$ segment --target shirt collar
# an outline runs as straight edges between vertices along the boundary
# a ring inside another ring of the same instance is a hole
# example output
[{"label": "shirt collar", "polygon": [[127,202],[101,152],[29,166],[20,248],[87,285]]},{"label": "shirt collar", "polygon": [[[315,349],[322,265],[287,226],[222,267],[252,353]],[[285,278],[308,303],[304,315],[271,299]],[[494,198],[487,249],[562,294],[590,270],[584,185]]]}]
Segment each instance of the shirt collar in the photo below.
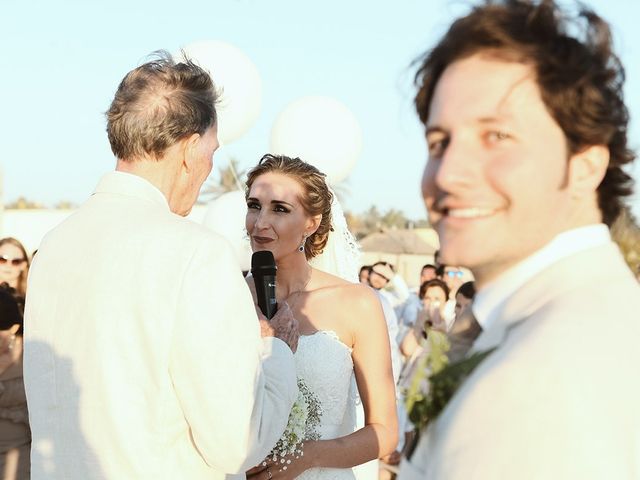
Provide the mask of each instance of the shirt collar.
[{"label": "shirt collar", "polygon": [[125,195],[144,199],[162,206],[168,211],[170,211],[169,205],[167,200],[163,193],[154,185],[146,179],[140,176],[120,171],[114,171],[106,174],[101,178],[96,188],[94,193],[105,193]]},{"label": "shirt collar", "polygon": [[475,317],[484,331],[488,328],[500,307],[508,298],[533,277],[551,265],[564,258],[584,250],[609,243],[611,239],[608,227],[603,224],[595,224],[577,228],[560,233],[555,238],[542,248],[503,273],[480,290],[475,297],[472,308]]}]

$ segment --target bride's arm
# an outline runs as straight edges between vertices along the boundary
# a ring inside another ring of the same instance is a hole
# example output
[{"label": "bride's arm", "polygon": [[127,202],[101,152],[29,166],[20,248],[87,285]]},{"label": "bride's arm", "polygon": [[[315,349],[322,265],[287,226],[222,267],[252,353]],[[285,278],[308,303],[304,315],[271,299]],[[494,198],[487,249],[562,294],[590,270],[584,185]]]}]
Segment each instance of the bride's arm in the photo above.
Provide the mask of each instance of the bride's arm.
[{"label": "bride's arm", "polygon": [[303,457],[306,468],[320,467],[349,468],[386,455],[394,451],[398,440],[395,389],[392,373],[388,332],[379,300],[373,291],[366,287],[355,286],[349,287],[348,300],[339,304],[349,306],[349,311],[345,312],[352,323],[353,345],[352,355],[357,383],[365,412],[365,426],[352,434],[336,439],[305,443]]}]

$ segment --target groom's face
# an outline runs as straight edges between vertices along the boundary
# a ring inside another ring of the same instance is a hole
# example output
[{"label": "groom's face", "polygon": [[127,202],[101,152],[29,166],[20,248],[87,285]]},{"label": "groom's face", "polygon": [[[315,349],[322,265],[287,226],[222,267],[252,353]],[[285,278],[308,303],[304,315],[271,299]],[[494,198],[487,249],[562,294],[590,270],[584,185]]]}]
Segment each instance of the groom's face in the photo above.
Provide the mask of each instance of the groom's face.
[{"label": "groom's face", "polygon": [[269,172],[256,178],[251,187],[247,201],[246,229],[249,235],[252,251],[268,250],[272,251],[276,260],[292,254],[303,255],[298,250],[305,234],[309,234],[313,227],[313,222],[304,209],[299,199],[304,195],[303,187],[293,178],[279,173]]},{"label": "groom's face", "polygon": [[526,64],[509,62],[480,53],[457,61],[447,67],[436,85],[426,125],[426,132],[429,154],[422,185],[423,195],[432,224],[439,234],[442,261],[448,264],[462,265],[472,270],[478,282],[484,284],[546,244],[558,233],[568,228],[577,205],[567,184],[568,151],[565,135],[545,105],[532,68]]}]

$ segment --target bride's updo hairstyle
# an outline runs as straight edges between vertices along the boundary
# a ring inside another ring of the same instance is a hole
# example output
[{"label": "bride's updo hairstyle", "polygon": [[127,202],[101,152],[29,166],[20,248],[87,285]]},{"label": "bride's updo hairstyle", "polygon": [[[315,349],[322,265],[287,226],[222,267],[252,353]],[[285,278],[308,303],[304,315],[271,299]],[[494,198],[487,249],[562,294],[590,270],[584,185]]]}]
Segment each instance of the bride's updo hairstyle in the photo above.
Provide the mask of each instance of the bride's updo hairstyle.
[{"label": "bride's updo hairstyle", "polygon": [[332,225],[331,205],[333,200],[333,196],[325,180],[326,176],[314,166],[307,163],[298,158],[292,158],[282,155],[265,154],[260,160],[256,167],[249,171],[246,186],[245,196],[247,199],[253,182],[260,176],[270,172],[286,175],[296,180],[303,188],[303,197],[299,199],[307,214],[311,216],[322,215],[321,221],[317,230],[306,239],[305,246],[305,255],[308,260],[322,253],[327,243],[329,234],[333,230]]}]

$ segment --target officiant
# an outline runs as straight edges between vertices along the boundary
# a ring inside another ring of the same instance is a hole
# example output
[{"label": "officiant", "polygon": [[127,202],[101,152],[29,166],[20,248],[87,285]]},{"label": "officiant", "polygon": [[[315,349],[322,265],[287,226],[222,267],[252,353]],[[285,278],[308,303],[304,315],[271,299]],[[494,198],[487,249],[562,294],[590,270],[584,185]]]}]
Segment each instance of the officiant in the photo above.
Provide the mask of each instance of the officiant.
[{"label": "officiant", "polygon": [[252,299],[229,245],[220,237],[185,219],[212,167],[212,157],[218,146],[215,104],[218,96],[209,74],[187,59],[178,62],[163,53],[128,73],[122,81],[107,113],[107,133],[116,161],[116,170],[105,175],[83,207],[44,238],[30,273],[25,323],[26,335],[24,373],[33,438],[32,479],[214,479],[245,470],[262,460],[284,431],[297,389],[292,349],[297,346],[298,330],[289,308],[282,306],[272,322],[257,317]]}]

